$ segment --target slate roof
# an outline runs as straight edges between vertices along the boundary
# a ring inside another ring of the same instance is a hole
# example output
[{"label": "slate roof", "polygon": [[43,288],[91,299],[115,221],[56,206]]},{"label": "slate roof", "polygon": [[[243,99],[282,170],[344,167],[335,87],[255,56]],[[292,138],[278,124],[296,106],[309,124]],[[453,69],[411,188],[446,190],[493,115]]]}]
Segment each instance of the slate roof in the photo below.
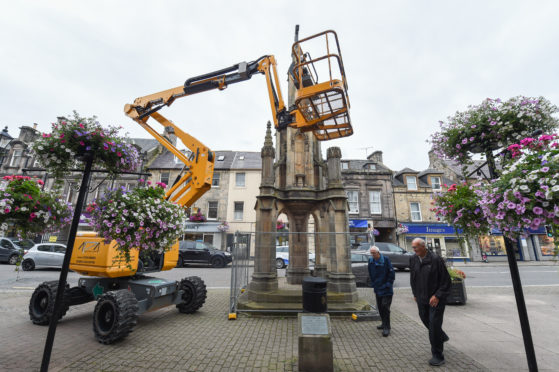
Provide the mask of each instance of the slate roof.
[{"label": "slate roof", "polygon": [[232,164],[230,169],[262,169],[262,161],[260,152],[247,152],[237,151],[239,152],[234,152],[234,156]]},{"label": "slate roof", "polygon": [[126,142],[137,145],[141,148],[142,152],[150,151],[156,148],[159,144],[159,142],[154,138],[125,138]]},{"label": "slate roof", "polygon": [[[225,151],[215,151],[214,169],[217,170],[240,169],[261,169],[262,165],[260,154],[260,152]],[[175,162],[175,158],[173,154],[167,150],[165,150],[152,162],[148,168],[153,169],[181,169],[184,165],[181,161]],[[224,160],[218,160],[222,158]]]},{"label": "slate roof", "polygon": [[[340,161],[349,163],[348,164],[348,169],[344,169],[344,171],[351,170],[358,170],[379,171],[392,172],[387,166],[381,163],[374,161],[370,160],[348,159],[343,159]],[[376,170],[367,169],[365,165],[372,164],[376,165]]]}]

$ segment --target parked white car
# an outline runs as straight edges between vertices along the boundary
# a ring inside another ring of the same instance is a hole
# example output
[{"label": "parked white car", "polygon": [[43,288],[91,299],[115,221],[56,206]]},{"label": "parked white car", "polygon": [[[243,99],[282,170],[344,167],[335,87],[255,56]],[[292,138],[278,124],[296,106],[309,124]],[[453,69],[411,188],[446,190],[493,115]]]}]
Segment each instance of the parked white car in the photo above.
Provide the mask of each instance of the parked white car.
[{"label": "parked white car", "polygon": [[[277,269],[281,269],[286,267],[289,263],[289,246],[276,246],[276,256],[275,265]],[[315,258],[315,254],[313,253],[309,253],[309,260],[310,266],[314,266]]]},{"label": "parked white car", "polygon": [[42,243],[36,244],[23,254],[22,269],[25,271],[30,271],[39,266],[44,267],[52,267],[61,268],[63,263],[64,257],[66,250],[66,246],[58,243]]}]

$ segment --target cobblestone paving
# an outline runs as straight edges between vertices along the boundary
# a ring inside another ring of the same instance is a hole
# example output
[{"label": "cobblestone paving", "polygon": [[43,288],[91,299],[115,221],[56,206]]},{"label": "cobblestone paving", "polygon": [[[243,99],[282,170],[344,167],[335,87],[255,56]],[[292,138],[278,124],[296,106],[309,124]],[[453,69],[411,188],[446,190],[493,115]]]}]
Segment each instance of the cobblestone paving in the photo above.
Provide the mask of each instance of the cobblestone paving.
[{"label": "cobblestone paving", "polygon": [[[101,345],[95,341],[92,329],[93,302],[72,308],[58,325],[50,366],[50,371],[297,371],[297,317],[254,317],[240,314],[236,321],[227,320],[229,294],[228,290],[209,290],[206,304],[198,313],[190,315],[180,314],[173,306],[140,316],[138,325],[127,339],[112,345]],[[384,339],[376,328],[377,322],[355,322],[347,317],[333,317],[332,322],[335,371],[426,371],[430,370],[467,371],[486,370],[483,366],[451,346],[445,349],[447,364],[439,368],[430,368],[427,363],[430,353],[427,330],[415,320],[393,309],[392,316],[392,335]],[[0,304],[0,325],[2,332],[0,343],[0,371],[34,371],[39,369],[48,327],[35,326],[28,320],[27,305],[31,292],[3,292]],[[360,295],[368,297],[370,291],[360,289]]]}]

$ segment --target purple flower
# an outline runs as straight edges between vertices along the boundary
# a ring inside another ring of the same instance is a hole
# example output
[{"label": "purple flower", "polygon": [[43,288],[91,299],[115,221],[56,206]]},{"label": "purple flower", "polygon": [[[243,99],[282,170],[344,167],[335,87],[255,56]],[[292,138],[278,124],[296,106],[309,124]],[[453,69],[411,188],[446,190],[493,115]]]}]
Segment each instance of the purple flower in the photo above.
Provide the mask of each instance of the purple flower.
[{"label": "purple flower", "polygon": [[540,171],[544,172],[548,172],[550,168],[548,167],[544,167],[540,169],[542,170]]},{"label": "purple flower", "polygon": [[532,211],[533,211],[533,213],[537,215],[541,215],[543,213],[543,209],[540,207],[534,207]]}]

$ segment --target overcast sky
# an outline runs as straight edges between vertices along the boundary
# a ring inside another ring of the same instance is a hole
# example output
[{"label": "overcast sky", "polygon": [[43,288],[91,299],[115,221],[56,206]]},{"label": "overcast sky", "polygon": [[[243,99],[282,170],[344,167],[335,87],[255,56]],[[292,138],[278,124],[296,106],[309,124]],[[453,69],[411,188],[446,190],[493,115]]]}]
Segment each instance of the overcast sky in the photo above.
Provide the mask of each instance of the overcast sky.
[{"label": "overcast sky", "polygon": [[[300,23],[300,38],[329,29],[338,32],[348,81],[354,136],[323,142],[322,147],[339,146],[345,159],[359,159],[376,150],[383,151],[385,164],[394,170],[410,167],[419,171],[428,167],[428,145],[425,141],[438,127],[438,121],[488,97],[506,99],[516,95],[543,96],[559,105],[559,21],[559,1],[274,1],[237,2],[233,1],[50,1],[5,1],[0,14],[0,34],[4,35],[0,44],[0,126],[8,126],[11,136],[18,135],[20,126],[38,123],[40,130],[48,132],[53,121],[76,110],[83,116],[97,116],[102,124],[122,125],[131,137],[151,137],[123,113],[123,106],[137,97],[182,85],[187,78],[272,54],[276,56],[285,99],[287,95],[286,71],[289,65],[295,25]],[[267,120],[272,120],[264,76],[256,75],[249,81],[234,85],[223,91],[214,91],[184,98],[160,112],[213,150],[259,151],[263,144]]]}]

